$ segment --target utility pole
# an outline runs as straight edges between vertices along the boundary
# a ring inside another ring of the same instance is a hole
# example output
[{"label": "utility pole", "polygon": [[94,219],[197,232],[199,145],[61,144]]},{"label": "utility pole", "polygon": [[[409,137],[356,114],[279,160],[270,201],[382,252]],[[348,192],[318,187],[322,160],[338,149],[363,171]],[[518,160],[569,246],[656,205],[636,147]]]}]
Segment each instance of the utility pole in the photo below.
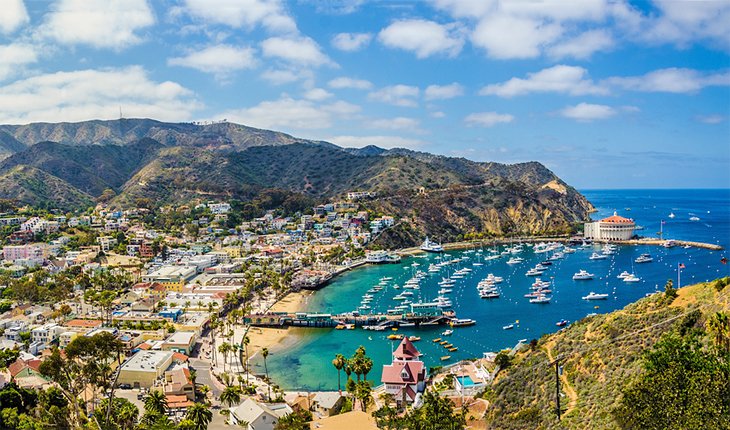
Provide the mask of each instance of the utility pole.
[{"label": "utility pole", "polygon": [[556,409],[558,420],[562,419],[561,418],[560,394],[560,389],[559,370],[560,366],[559,365],[560,357],[557,357],[553,363],[555,366],[556,396]]}]

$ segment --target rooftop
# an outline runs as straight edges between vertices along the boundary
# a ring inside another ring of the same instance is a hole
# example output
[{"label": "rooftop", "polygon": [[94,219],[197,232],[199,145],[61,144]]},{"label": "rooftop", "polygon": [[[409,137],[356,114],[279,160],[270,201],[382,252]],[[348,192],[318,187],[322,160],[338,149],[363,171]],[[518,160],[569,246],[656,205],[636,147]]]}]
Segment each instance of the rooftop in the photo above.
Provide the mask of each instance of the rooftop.
[{"label": "rooftop", "polygon": [[613,212],[615,213],[611,216],[600,220],[601,223],[623,224],[634,224],[634,223],[633,219],[622,217],[618,215],[617,216],[617,212]]},{"label": "rooftop", "polygon": [[144,350],[136,353],[123,367],[123,369],[131,371],[155,371],[160,368],[172,359],[174,353],[170,351],[156,351],[152,350],[144,351]]}]

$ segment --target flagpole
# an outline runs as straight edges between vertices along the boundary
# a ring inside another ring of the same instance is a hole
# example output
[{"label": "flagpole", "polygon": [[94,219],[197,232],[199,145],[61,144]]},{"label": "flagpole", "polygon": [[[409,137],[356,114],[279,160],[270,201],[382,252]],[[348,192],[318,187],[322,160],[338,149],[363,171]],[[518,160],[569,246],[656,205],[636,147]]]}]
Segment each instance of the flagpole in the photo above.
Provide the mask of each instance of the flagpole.
[{"label": "flagpole", "polygon": [[681,263],[678,263],[678,283],[677,287],[678,289],[681,288]]}]

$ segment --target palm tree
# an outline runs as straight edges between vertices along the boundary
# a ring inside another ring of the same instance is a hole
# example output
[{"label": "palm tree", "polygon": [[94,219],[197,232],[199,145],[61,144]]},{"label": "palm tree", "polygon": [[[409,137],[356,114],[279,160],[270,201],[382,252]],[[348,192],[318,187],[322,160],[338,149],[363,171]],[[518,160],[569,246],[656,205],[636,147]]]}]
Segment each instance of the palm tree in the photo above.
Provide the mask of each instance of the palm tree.
[{"label": "palm tree", "polygon": [[235,386],[231,385],[226,387],[220,395],[220,401],[225,404],[231,407],[235,404],[239,403],[241,399],[241,391],[240,387]]},{"label": "palm tree", "polygon": [[268,392],[268,398],[270,401],[271,397],[270,381],[269,378],[267,364],[267,360],[266,360],[269,354],[268,348],[263,348],[262,353],[262,355],[264,362]]},{"label": "palm tree", "polygon": [[714,343],[720,352],[730,353],[730,319],[727,314],[721,312],[717,312],[710,317],[706,323],[709,333],[712,334]]},{"label": "palm tree", "polygon": [[194,369],[190,369],[190,379],[192,384],[194,399],[198,398],[197,397],[196,391],[196,387],[197,371]]},{"label": "palm tree", "polygon": [[206,430],[208,425],[212,420],[213,415],[206,405],[200,403],[196,403],[189,407],[186,414],[186,418],[194,423],[196,430]]},{"label": "palm tree", "polygon": [[229,343],[225,342],[224,342],[219,346],[218,350],[220,353],[224,355],[224,372],[225,370],[225,366],[227,362],[227,359],[228,353],[232,351],[232,347]]},{"label": "palm tree", "polygon": [[338,390],[341,396],[342,391],[341,390],[341,372],[342,370],[345,366],[347,361],[346,361],[345,357],[341,354],[336,354],[335,358],[332,362],[333,366],[337,369],[338,373]]},{"label": "palm tree", "polygon": [[[241,343],[243,346],[245,351],[246,361],[245,369],[246,375],[246,379],[247,385],[249,382],[249,376],[248,361],[249,357],[247,348],[250,342],[250,340],[248,336],[244,335],[244,336],[241,341]],[[241,365],[243,366],[244,364],[242,361]]]},{"label": "palm tree", "polygon": [[366,356],[364,356],[361,362],[361,368],[363,373],[363,377],[366,382],[367,380],[367,374],[371,371],[373,366],[373,362],[371,358]]},{"label": "palm tree", "polygon": [[145,411],[151,414],[164,414],[166,411],[168,406],[166,397],[163,392],[159,391],[151,391],[146,398],[144,402],[144,407]]}]

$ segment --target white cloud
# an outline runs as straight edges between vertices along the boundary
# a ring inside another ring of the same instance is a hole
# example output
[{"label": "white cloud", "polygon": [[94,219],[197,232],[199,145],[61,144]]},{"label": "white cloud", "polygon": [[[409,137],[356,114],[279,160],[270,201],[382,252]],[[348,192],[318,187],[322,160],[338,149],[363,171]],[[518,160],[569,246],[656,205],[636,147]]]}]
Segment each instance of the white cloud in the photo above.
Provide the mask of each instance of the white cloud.
[{"label": "white cloud", "polygon": [[480,113],[473,113],[467,116],[464,121],[468,125],[472,126],[491,127],[498,124],[503,123],[509,123],[515,120],[514,116],[507,114],[502,114],[495,112],[482,112]]},{"label": "white cloud", "polygon": [[324,100],[333,96],[333,94],[321,88],[312,88],[305,93],[304,96],[307,100],[320,101]]},{"label": "white cloud", "polygon": [[398,148],[406,148],[417,149],[427,144],[421,140],[396,136],[377,135],[373,136],[354,136],[345,135],[341,136],[336,136],[325,139],[340,146],[347,147],[361,148],[367,146],[372,145],[387,149]]},{"label": "white cloud", "polygon": [[0,33],[6,34],[10,34],[29,22],[29,18],[23,0],[4,0],[2,6],[2,13],[0,13]]},{"label": "white cloud", "polygon": [[308,37],[289,37],[285,38],[279,37],[273,37],[262,41],[262,48],[264,56],[282,59],[288,62],[302,66],[311,66],[315,67],[325,65],[335,65],[321,50],[319,46],[315,41]]},{"label": "white cloud", "polygon": [[431,2],[436,8],[447,12],[457,18],[477,18],[485,16],[495,5],[498,2],[494,0],[431,0]]},{"label": "white cloud", "polygon": [[444,54],[448,56],[456,56],[461,50],[464,42],[460,25],[454,24],[442,25],[432,21],[414,19],[397,21],[384,29],[379,33],[378,38],[385,46],[414,52],[418,58],[422,59],[437,54]]},{"label": "white cloud", "polygon": [[696,70],[683,68],[669,68],[653,71],[642,76],[626,77],[613,77],[606,80],[607,83],[626,89],[631,90],[649,92],[686,93],[693,93],[699,91],[708,86],[730,86],[730,72],[711,74],[704,74]]},{"label": "white cloud", "polygon": [[501,13],[496,13],[480,21],[470,38],[475,46],[485,49],[489,57],[500,59],[523,59],[539,57],[543,48],[557,40],[563,32],[562,25],[555,23],[550,23],[535,19],[514,16]]},{"label": "white cloud", "polygon": [[17,43],[7,45],[0,45],[0,81],[1,81],[11,76],[24,68],[26,65],[37,62],[38,58],[35,48],[33,46]]},{"label": "white cloud", "polygon": [[373,84],[366,80],[349,78],[347,77],[341,77],[330,80],[328,83],[328,86],[335,89],[346,89],[344,88],[366,90],[372,88]]},{"label": "white cloud", "polygon": [[574,106],[569,106],[560,111],[562,116],[579,121],[586,122],[601,119],[607,119],[617,114],[616,110],[610,106],[595,104],[581,103]]},{"label": "white cloud", "polygon": [[441,85],[430,85],[425,89],[424,96],[426,100],[432,100],[449,99],[457,97],[463,95],[464,91],[463,86],[457,83],[452,83],[452,84],[440,86]]},{"label": "white cloud", "polygon": [[340,33],[332,38],[332,45],[336,48],[343,51],[352,52],[357,51],[369,44],[372,38],[372,34],[368,33]]},{"label": "white cloud", "polygon": [[84,70],[69,72],[59,72],[31,77],[13,82],[0,88],[0,122],[19,124],[34,122],[48,122],[79,121],[97,118],[102,119],[118,119],[120,106],[126,117],[144,117],[167,121],[184,121],[190,119],[193,113],[202,107],[200,103],[196,101],[193,93],[179,84],[171,81],[157,82],[150,80],[145,70],[140,65],[121,68],[98,70]]},{"label": "white cloud", "polygon": [[46,17],[46,20],[39,30],[40,34],[51,38],[63,44],[73,45],[78,44],[88,45],[98,48],[107,48],[120,49],[140,43],[142,39],[136,32],[154,24],[155,20],[152,10],[145,0],[59,0]]},{"label": "white cloud", "polygon": [[222,24],[237,28],[243,27],[250,29],[260,26],[271,32],[282,33],[297,33],[296,24],[279,0],[185,0],[187,11],[192,15],[214,24]]},{"label": "white cloud", "polygon": [[715,124],[719,124],[725,121],[726,117],[722,115],[718,114],[715,114],[711,115],[701,115],[696,117],[696,119],[700,122],[713,125]]},{"label": "white cloud", "polygon": [[437,111],[430,113],[430,115],[433,118],[443,118],[447,115],[443,112],[441,111]]},{"label": "white cloud", "polygon": [[266,80],[275,85],[281,85],[290,83],[298,81],[303,79],[307,79],[308,77],[296,72],[292,70],[284,69],[269,69],[262,73],[261,77]]},{"label": "white cloud", "polygon": [[413,118],[403,117],[396,117],[394,118],[389,118],[379,119],[368,122],[368,126],[375,128],[381,129],[400,130],[417,130],[420,124],[419,120]]},{"label": "white cloud", "polygon": [[559,1],[541,0],[535,1],[500,1],[500,10],[512,15],[519,16],[525,16],[540,19],[548,19],[558,21],[598,21],[603,19],[609,14],[612,2],[611,0],[563,0]]},{"label": "white cloud", "polygon": [[673,43],[683,47],[698,41],[709,41],[713,44],[727,51],[730,50],[730,37],[728,37],[728,28],[730,28],[730,2],[719,0],[721,1],[656,1],[656,6],[660,12],[645,18],[642,26],[636,37],[642,40],[659,43]]},{"label": "white cloud", "polygon": [[230,45],[222,44],[220,45],[210,46],[198,51],[194,51],[182,57],[176,57],[168,59],[168,65],[187,67],[195,69],[204,72],[211,73],[219,77],[224,77],[234,71],[254,68],[257,63],[254,49],[247,47],[238,47]]},{"label": "white cloud", "polygon": [[551,56],[558,58],[570,57],[578,59],[585,59],[590,57],[593,53],[606,50],[612,47],[614,43],[613,39],[609,31],[601,29],[602,30],[589,30],[571,39],[550,47],[548,51]]},{"label": "white cloud", "polygon": [[399,84],[400,85],[388,86],[376,91],[368,94],[368,100],[375,101],[405,107],[416,107],[418,104],[415,98],[419,97],[420,91],[418,87]]},{"label": "white cloud", "polygon": [[608,93],[607,89],[594,83],[587,75],[587,70],[577,66],[558,65],[533,73],[528,73],[528,78],[512,78],[504,83],[487,85],[480,90],[480,95],[496,95],[502,97],[510,97],[532,93],[549,92],[562,93],[572,95],[603,95]]},{"label": "white cloud", "polygon": [[284,96],[277,100],[271,101],[264,101],[255,106],[248,108],[228,111],[218,115],[232,121],[259,128],[281,130],[301,130],[326,129],[332,126],[336,118],[344,118],[359,111],[359,107],[349,103],[341,101],[320,105],[308,100],[302,100],[294,99],[288,96]]}]

